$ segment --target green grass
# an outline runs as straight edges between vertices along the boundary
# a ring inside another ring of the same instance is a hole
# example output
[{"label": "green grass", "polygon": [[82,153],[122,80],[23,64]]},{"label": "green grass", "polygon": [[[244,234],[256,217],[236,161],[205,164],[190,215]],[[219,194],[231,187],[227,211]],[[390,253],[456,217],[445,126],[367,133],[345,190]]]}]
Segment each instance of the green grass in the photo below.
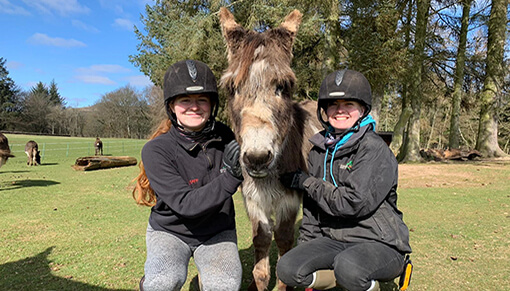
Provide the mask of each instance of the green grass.
[{"label": "green grass", "polygon": [[[0,290],[137,290],[145,259],[145,232],[150,208],[136,206],[131,196],[131,181],[138,173],[137,166],[82,172],[71,168],[77,158],[93,154],[93,138],[71,138],[15,135],[7,134],[15,157],[9,160],[0,170],[0,216],[2,220],[0,227]],[[510,264],[509,206],[510,202],[510,162],[491,163],[401,165],[401,179],[399,193],[399,205],[404,213],[404,218],[411,230],[412,259],[415,266],[410,290],[510,290],[508,275]],[[253,255],[250,225],[243,207],[241,193],[234,196],[236,206],[239,248],[243,266],[243,291],[250,284]],[[114,139],[103,139],[106,155],[127,155],[140,159],[140,150],[145,141]],[[30,138],[36,140],[45,150],[41,166],[27,167],[23,147]],[[187,283],[182,290],[191,290],[189,282],[196,276],[196,269],[191,261]],[[275,288],[274,267],[277,255],[273,246],[271,259],[273,274],[270,289]],[[408,178],[409,167],[413,167],[418,174]],[[383,290],[391,290],[395,285],[386,284]]]}]

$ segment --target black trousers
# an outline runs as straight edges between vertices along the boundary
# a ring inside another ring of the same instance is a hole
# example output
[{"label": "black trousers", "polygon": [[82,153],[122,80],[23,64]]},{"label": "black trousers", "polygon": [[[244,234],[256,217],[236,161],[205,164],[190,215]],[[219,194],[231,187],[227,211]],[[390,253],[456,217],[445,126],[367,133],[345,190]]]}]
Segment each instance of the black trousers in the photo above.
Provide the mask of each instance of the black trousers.
[{"label": "black trousers", "polygon": [[378,242],[356,243],[347,243],[334,240],[326,237],[322,237],[305,242],[292,249],[280,258],[277,265],[277,274],[279,279],[289,286],[298,287],[307,287],[312,283],[314,271],[325,269],[333,269],[335,274],[336,280],[342,287],[350,291],[358,291],[367,290],[370,286],[372,280],[385,281],[392,280],[399,276],[403,268],[405,254],[401,253],[397,250],[387,245]]}]

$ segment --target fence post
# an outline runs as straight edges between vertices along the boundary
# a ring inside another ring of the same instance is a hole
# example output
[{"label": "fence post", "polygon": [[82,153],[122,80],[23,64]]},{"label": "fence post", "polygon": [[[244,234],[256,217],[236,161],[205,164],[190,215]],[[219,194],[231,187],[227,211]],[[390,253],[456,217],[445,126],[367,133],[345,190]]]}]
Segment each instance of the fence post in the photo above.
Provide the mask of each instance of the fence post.
[{"label": "fence post", "polygon": [[46,143],[43,143],[43,147],[42,154],[41,158],[44,158],[45,154],[45,147]]},{"label": "fence post", "polygon": [[67,143],[66,157],[70,156],[69,155],[69,143]]}]

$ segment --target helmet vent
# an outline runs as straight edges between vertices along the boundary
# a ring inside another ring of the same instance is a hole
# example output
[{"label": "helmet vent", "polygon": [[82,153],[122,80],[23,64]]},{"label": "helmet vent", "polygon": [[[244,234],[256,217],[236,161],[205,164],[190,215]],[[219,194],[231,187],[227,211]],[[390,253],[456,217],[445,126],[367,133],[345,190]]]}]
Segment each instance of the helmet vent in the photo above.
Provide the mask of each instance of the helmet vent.
[{"label": "helmet vent", "polygon": [[196,81],[197,77],[197,71],[195,63],[191,60],[187,60],[186,63],[188,70],[190,76],[194,82]]},{"label": "helmet vent", "polygon": [[332,92],[328,95],[331,97],[340,97],[345,96],[345,92]]},{"label": "helmet vent", "polygon": [[346,70],[340,70],[342,71],[338,71],[335,78],[335,84],[339,87],[342,82],[345,71]]},{"label": "helmet vent", "polygon": [[192,92],[201,91],[205,88],[202,86],[191,86],[189,87],[188,88],[187,86],[186,91]]}]

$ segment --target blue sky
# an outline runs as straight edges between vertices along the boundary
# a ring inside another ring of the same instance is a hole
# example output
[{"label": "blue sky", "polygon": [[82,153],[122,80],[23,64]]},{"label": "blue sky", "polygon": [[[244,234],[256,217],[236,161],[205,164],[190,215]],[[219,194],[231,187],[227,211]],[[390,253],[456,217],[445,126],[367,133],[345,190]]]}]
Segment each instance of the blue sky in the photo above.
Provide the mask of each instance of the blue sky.
[{"label": "blue sky", "polygon": [[49,86],[53,79],[58,86],[60,94],[65,98],[68,107],[86,107],[94,104],[104,95],[128,84],[140,90],[151,84],[150,80],[129,61],[129,55],[138,54],[136,47],[139,42],[133,31],[134,25],[143,32],[144,28],[140,21],[140,15],[145,13],[145,4],[153,5],[153,0],[0,0],[0,27],[2,27],[2,35],[0,39],[0,57],[5,59],[10,78],[24,90],[29,90],[40,81]]}]

